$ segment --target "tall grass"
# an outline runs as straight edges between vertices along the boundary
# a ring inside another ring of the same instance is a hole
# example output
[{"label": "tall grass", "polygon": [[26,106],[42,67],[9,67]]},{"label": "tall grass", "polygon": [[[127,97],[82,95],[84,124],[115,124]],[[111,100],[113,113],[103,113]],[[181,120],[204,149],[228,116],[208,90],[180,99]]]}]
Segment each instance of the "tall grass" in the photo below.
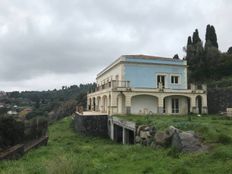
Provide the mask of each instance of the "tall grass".
[{"label": "tall grass", "polygon": [[[161,117],[159,118],[149,118],[152,123],[159,124],[158,127],[163,128],[167,126],[175,124],[185,127],[189,126],[203,135],[206,142],[213,142],[215,145],[210,148],[209,152],[202,153],[184,154],[175,153],[172,149],[157,149],[155,150],[149,147],[145,147],[140,145],[123,145],[117,144],[107,139],[103,139],[95,137],[85,137],[74,132],[72,126],[70,128],[71,118],[66,118],[57,122],[49,127],[49,140],[48,145],[31,151],[18,161],[4,161],[0,162],[0,174],[7,174],[79,174],[133,174],[154,173],[158,174],[183,173],[197,174],[218,173],[230,173],[232,169],[232,147],[227,138],[232,136],[232,126],[224,124],[230,122],[229,120],[215,120],[210,117],[198,118],[193,117],[192,123],[184,123],[187,117]],[[227,135],[226,139],[223,135]],[[220,141],[219,143],[219,138],[221,135]]]}]

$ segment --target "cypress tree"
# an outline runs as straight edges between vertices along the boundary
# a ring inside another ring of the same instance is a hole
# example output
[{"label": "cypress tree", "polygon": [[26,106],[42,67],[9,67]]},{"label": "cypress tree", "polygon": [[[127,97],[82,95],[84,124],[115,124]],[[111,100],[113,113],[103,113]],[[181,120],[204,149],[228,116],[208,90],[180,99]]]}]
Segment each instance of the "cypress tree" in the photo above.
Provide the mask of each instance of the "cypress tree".
[{"label": "cypress tree", "polygon": [[212,38],[212,45],[217,48],[218,48],[218,45],[216,32],[214,27],[212,24],[211,28]]},{"label": "cypress tree", "polygon": [[227,54],[232,54],[232,47],[230,47],[227,52]]},{"label": "cypress tree", "polygon": [[217,36],[216,33],[215,29],[213,25],[211,26],[212,25],[207,25],[206,31],[205,42],[205,47],[212,47],[210,46],[217,48],[218,48]]},{"label": "cypress tree", "polygon": [[194,50],[193,52],[193,45],[191,36],[189,36],[187,41],[186,54],[186,60],[187,60],[189,64],[191,64],[191,60],[193,56],[194,52],[193,54]]},{"label": "cypress tree", "polygon": [[197,28],[193,34],[193,44],[198,44],[196,43],[201,42],[201,40],[199,36],[198,30]]},{"label": "cypress tree", "polygon": [[206,42],[210,40],[212,39],[210,39],[211,37],[211,26],[208,24],[206,28],[206,33],[205,40]]},{"label": "cypress tree", "polygon": [[192,45],[192,40],[191,36],[188,37],[187,46]]},{"label": "cypress tree", "polygon": [[179,58],[178,54],[175,54],[173,58],[174,59],[179,59]]}]

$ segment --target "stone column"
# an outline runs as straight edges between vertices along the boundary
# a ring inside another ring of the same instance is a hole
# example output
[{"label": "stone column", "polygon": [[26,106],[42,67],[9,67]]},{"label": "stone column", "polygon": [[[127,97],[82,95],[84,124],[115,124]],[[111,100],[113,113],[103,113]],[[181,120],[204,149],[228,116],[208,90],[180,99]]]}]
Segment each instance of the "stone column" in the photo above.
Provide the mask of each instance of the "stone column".
[{"label": "stone column", "polygon": [[126,94],[125,99],[126,110],[126,114],[130,114],[131,112],[131,96],[128,94]]},{"label": "stone column", "polygon": [[90,110],[93,111],[93,97],[91,97],[91,101],[90,104],[91,102],[90,106]]},{"label": "stone column", "polygon": [[196,97],[194,96],[192,96],[190,100],[190,112],[195,113],[199,113],[197,112],[196,101]]},{"label": "stone column", "polygon": [[162,116],[163,112],[163,106],[164,108],[163,103],[164,98],[163,97],[159,97],[158,100],[158,112],[157,110],[158,114],[161,114]]},{"label": "stone column", "polygon": [[100,96],[99,105],[99,112],[102,112],[102,105],[103,101],[102,103],[103,98],[101,97]]},{"label": "stone column", "polygon": [[117,113],[118,112],[117,109],[117,97],[118,93],[114,92],[111,92],[111,102],[110,113],[111,115]]},{"label": "stone column", "polygon": [[203,95],[202,98],[202,114],[208,114],[207,100],[207,95]]},{"label": "stone column", "polygon": [[89,108],[89,96],[87,96],[87,104],[86,109],[88,112]]},{"label": "stone column", "polygon": [[122,137],[122,144],[126,144],[126,130],[123,126]]},{"label": "stone column", "polygon": [[114,125],[112,120],[111,125],[111,139],[114,140]]},{"label": "stone column", "polygon": [[99,112],[99,104],[100,100],[99,97],[97,97],[96,102],[96,111]]}]

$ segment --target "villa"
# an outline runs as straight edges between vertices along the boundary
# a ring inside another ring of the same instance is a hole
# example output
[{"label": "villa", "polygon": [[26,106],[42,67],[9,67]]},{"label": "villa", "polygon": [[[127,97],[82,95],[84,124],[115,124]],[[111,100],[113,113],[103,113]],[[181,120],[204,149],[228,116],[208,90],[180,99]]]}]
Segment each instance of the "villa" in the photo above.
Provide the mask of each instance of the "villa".
[{"label": "villa", "polygon": [[207,90],[206,85],[200,85],[188,84],[187,73],[187,64],[186,60],[183,60],[143,55],[123,55],[99,73],[96,79],[97,87],[95,91],[87,95],[87,110],[96,113],[103,113],[108,115],[123,114],[142,114],[140,115],[149,114],[156,114],[160,115],[164,114],[169,115],[173,114],[178,115],[184,115],[190,113],[206,114],[208,112],[207,105]]}]

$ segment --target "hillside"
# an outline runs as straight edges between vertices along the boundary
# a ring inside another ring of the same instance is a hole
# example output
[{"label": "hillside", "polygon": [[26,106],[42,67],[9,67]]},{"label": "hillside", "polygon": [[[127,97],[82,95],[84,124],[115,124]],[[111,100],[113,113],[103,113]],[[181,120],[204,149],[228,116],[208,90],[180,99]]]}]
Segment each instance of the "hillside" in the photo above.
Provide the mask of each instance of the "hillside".
[{"label": "hillside", "polygon": [[[218,145],[213,149],[211,153],[195,154],[181,154],[178,159],[168,155],[169,149],[162,149],[156,150],[138,145],[124,145],[116,144],[110,140],[92,137],[84,137],[74,132],[71,126],[71,118],[67,117],[55,123],[49,127],[49,140],[48,145],[31,151],[27,154],[17,161],[4,161],[0,163],[0,174],[13,174],[17,173],[22,174],[29,174],[33,173],[42,174],[48,173],[50,174],[95,173],[116,173],[125,174],[158,173],[166,174],[164,173],[197,173],[230,173],[232,164],[232,153],[231,145]],[[222,127],[228,131],[228,134],[232,134],[230,127],[232,123],[231,120],[211,120],[217,127],[216,132],[220,132]]]}]

